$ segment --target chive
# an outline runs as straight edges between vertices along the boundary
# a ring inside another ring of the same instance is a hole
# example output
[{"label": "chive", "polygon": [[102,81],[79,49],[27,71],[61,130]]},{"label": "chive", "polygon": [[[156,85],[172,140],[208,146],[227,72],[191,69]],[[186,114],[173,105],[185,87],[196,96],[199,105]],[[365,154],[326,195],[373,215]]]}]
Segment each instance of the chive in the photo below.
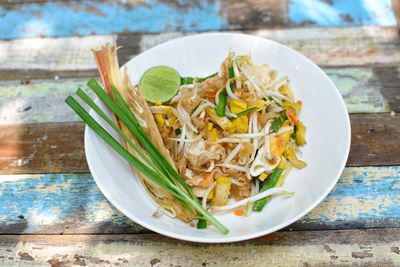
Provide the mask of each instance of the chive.
[{"label": "chive", "polygon": [[177,128],[176,130],[175,128],[175,135],[178,136],[182,133],[182,132],[181,128]]},{"label": "chive", "polygon": [[201,219],[201,217],[198,221],[197,225],[197,229],[206,229],[207,227],[207,220]]},{"label": "chive", "polygon": [[237,113],[235,114],[237,118],[238,117],[239,117],[247,114],[253,111],[257,110],[257,107],[252,107],[250,108],[245,110]]},{"label": "chive", "polygon": [[217,72],[215,73],[214,73],[208,76],[201,78],[185,77],[181,77],[181,85],[192,84],[194,83],[194,81],[198,82],[202,82],[208,79],[209,78],[216,76],[219,73]]},{"label": "chive", "polygon": [[280,128],[287,118],[287,117],[284,111],[282,112],[281,113],[279,117],[278,117],[272,122],[271,127],[274,132],[278,132]]},{"label": "chive", "polygon": [[[112,86],[115,101],[110,97],[98,83],[95,79],[88,82],[88,87],[92,89],[103,102],[126,127],[130,132],[138,141],[148,153],[143,159],[144,163],[136,158],[119,143],[102,127],[92,118],[74,98],[70,96],[66,99],[66,103],[84,120],[87,125],[91,128],[108,144],[119,154],[138,170],[155,184],[173,195],[187,210],[191,212],[195,210],[206,220],[215,226],[220,232],[224,234],[228,233],[228,229],[217,220],[201,206],[198,199],[194,195],[192,191],[183,179],[152,143],[149,139],[124,100],[116,89]],[[96,107],[95,111],[99,109],[93,101],[89,101],[85,94],[78,90],[79,96],[90,106]],[[116,124],[111,124],[112,128],[116,127]],[[105,115],[100,112],[101,118]],[[105,119],[106,122],[113,121]],[[121,137],[125,139],[123,135]]]},{"label": "chive", "polygon": [[189,84],[193,84],[194,78],[192,77],[181,77],[181,83],[179,84],[184,85]]},{"label": "chive", "polygon": [[270,95],[269,97],[268,95],[268,99],[272,101],[274,101],[277,106],[281,107],[282,105],[279,103]]},{"label": "chive", "polygon": [[233,67],[232,65],[228,70],[228,78],[231,79],[235,77]]},{"label": "chive", "polygon": [[221,92],[220,93],[218,97],[219,101],[218,104],[216,108],[216,114],[219,116],[225,116],[226,103],[227,99],[227,94],[225,90]]},{"label": "chive", "polygon": [[[275,168],[271,175],[266,181],[262,187],[260,191],[261,192],[263,192],[276,186],[276,184],[283,170],[278,168]],[[253,207],[253,211],[259,212],[260,211],[261,211],[268,201],[268,198],[266,197],[255,202],[254,206]]]}]

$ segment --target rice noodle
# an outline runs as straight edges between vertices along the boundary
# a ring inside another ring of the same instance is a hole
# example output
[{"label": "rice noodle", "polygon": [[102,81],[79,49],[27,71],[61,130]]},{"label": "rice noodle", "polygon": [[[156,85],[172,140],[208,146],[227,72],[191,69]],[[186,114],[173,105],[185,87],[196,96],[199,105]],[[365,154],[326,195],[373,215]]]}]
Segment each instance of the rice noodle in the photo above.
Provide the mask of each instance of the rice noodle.
[{"label": "rice noodle", "polygon": [[224,162],[225,164],[230,162],[238,153],[243,145],[242,143],[239,143],[230,153],[226,158]]},{"label": "rice noodle", "polygon": [[228,168],[239,171],[246,173],[248,169],[248,167],[246,166],[234,165],[236,164],[221,163],[223,164],[216,164],[216,166],[221,167]]},{"label": "rice noodle", "polygon": [[170,211],[166,209],[161,206],[159,206],[157,210],[154,212],[152,216],[156,218],[158,218],[163,217],[161,216],[165,214],[172,218],[175,218],[176,216],[176,214],[174,210]]},{"label": "rice noodle", "polygon": [[214,181],[207,189],[204,193],[202,200],[202,205],[204,209],[207,209],[207,202],[208,196],[210,193],[214,188],[216,184],[216,181]]},{"label": "rice noodle", "polygon": [[245,199],[236,202],[230,205],[222,206],[214,206],[213,205],[212,210],[216,212],[221,211],[228,211],[245,205],[251,202],[254,202],[266,197],[273,195],[280,194],[286,194],[292,196],[294,195],[294,191],[280,187],[275,187]]},{"label": "rice noodle", "polygon": [[236,185],[239,186],[243,186],[247,183],[241,182],[240,182],[237,180],[231,177],[227,177],[231,180],[231,183]]}]

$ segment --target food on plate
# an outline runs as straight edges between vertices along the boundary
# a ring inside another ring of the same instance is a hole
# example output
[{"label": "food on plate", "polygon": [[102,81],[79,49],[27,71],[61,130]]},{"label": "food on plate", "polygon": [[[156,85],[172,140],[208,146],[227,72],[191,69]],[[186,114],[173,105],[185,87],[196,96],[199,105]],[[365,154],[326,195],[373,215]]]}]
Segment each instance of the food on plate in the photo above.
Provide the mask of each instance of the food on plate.
[{"label": "food on plate", "polygon": [[132,165],[136,174],[148,192],[161,208],[155,212],[154,217],[166,214],[186,222],[197,220],[197,228],[204,229],[210,222],[222,233],[227,234],[229,230],[212,215],[218,213],[231,212],[238,216],[249,216],[253,212],[260,212],[274,194],[294,194],[291,190],[281,187],[285,179],[293,167],[300,169],[308,165],[300,159],[300,147],[306,144],[305,127],[299,118],[302,103],[294,98],[288,76],[278,78],[278,73],[266,64],[258,65],[254,64],[249,55],[236,55],[231,51],[221,65],[219,71],[204,78],[183,77],[173,68],[166,66],[156,66],[146,71],[136,86],[130,84],[126,68],[121,73],[117,59],[117,46],[107,44],[94,52],[105,90],[94,80],[89,81],[88,85],[113,113],[113,119],[108,118],[104,113],[80,88],[76,94],[121,136],[122,145],[94,120],[71,95],[66,101],[99,136]]}]

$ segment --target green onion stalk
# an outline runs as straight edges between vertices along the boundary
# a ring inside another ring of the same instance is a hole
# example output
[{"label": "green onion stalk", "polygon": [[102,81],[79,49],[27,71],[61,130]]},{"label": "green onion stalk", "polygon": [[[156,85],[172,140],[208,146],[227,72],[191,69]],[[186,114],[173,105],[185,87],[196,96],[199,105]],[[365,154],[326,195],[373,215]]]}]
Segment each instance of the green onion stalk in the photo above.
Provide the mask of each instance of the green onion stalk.
[{"label": "green onion stalk", "polygon": [[199,214],[199,218],[207,220],[219,230],[222,234],[226,234],[230,231],[210,214],[200,203],[198,199],[176,170],[158,150],[150,140],[134,115],[116,88],[112,86],[112,91],[115,99],[111,98],[98,83],[96,80],[90,80],[87,84],[88,86],[127,128],[132,136],[140,143],[141,147],[132,142],[128,136],[121,130],[113,120],[108,117],[84,91],[79,88],[75,94],[79,97],[119,134],[124,141],[135,151],[137,158],[133,155],[105,130],[72,96],[67,97],[66,102],[77,114],[100,138],[114,149],[117,153],[131,164],[136,169],[158,186],[166,191],[176,198],[188,211]]}]

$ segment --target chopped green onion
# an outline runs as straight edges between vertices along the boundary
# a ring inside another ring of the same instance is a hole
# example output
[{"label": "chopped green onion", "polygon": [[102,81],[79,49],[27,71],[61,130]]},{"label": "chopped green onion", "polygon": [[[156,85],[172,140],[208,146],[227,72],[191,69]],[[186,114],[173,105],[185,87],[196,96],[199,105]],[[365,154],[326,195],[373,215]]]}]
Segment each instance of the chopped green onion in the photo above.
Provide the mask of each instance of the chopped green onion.
[{"label": "chopped green onion", "polygon": [[[112,89],[115,100],[110,97],[98,83],[95,79],[88,82],[88,87],[93,90],[96,94],[103,102],[114,114],[121,124],[122,123],[143,147],[143,150],[135,145],[133,142],[127,142],[141,158],[141,161],[133,155],[117,141],[99,124],[88,113],[74,98],[70,96],[66,99],[66,103],[74,110],[95,133],[115,150],[119,154],[152,182],[172,195],[190,212],[196,211],[201,215],[203,219],[208,221],[216,227],[220,232],[224,234],[228,233],[228,229],[224,226],[202,207],[198,199],[183,179],[161,153],[157,149],[147,136],[134,115],[118,91],[112,85]],[[105,120],[109,124],[119,133],[124,140],[128,139],[122,130],[117,130],[118,126],[110,119],[101,110],[83,91],[78,89],[77,94]],[[143,151],[146,151],[145,155]]]},{"label": "chopped green onion", "polygon": [[192,77],[181,77],[181,83],[179,84],[184,85],[189,84],[193,84],[194,78]]},{"label": "chopped green onion", "polygon": [[235,115],[238,117],[245,115],[253,111],[257,110],[257,107],[252,107],[250,108],[245,110],[237,113]]},{"label": "chopped green onion", "polygon": [[[266,181],[262,187],[260,191],[261,192],[263,192],[276,186],[276,184],[283,170],[278,168],[275,168],[272,173],[271,175]],[[268,201],[268,200],[266,197],[255,202],[254,206],[253,207],[253,211],[259,212],[260,211],[261,211]]]},{"label": "chopped green onion", "polygon": [[286,114],[283,112],[282,112],[279,117],[278,117],[272,122],[271,127],[274,132],[278,132],[280,128],[287,118]]},{"label": "chopped green onion", "polygon": [[216,108],[216,114],[219,116],[225,116],[225,112],[227,99],[227,94],[225,90],[221,92],[220,93],[218,97],[219,101],[218,104]]},{"label": "chopped green onion", "polygon": [[228,70],[228,78],[231,79],[235,77],[234,72],[233,66],[231,66]]},{"label": "chopped green onion", "polygon": [[181,128],[177,128],[176,130],[175,128],[175,135],[178,136],[182,133],[182,129]]},{"label": "chopped green onion", "polygon": [[207,220],[201,219],[201,217],[198,221],[197,225],[197,229],[206,229],[207,227]]},{"label": "chopped green onion", "polygon": [[214,73],[208,76],[201,78],[185,77],[181,77],[181,85],[192,84],[196,81],[197,82],[202,82],[208,79],[209,78],[216,76],[219,73],[217,72],[215,73]]}]

